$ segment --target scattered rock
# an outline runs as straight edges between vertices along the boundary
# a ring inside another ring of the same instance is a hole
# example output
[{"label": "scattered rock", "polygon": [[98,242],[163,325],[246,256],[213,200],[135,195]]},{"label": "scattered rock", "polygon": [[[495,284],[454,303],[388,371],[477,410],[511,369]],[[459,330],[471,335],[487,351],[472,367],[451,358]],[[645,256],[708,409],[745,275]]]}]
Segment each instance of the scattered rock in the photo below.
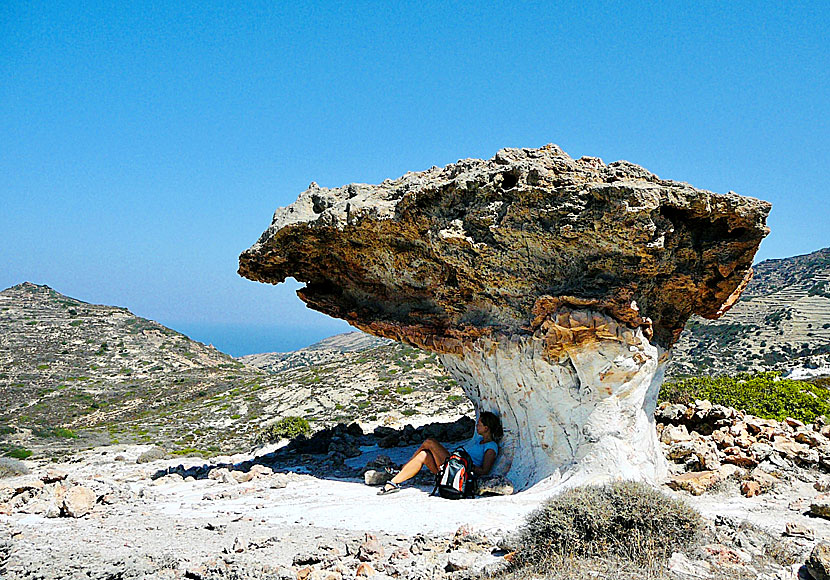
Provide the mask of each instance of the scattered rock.
[{"label": "scattered rock", "polygon": [[741,483],[741,492],[744,496],[748,497],[754,497],[761,494],[761,487],[759,483],[752,480],[748,480]]},{"label": "scattered rock", "polygon": [[40,479],[46,484],[54,483],[58,482],[63,481],[67,478],[67,473],[53,468],[49,468],[46,472]]},{"label": "scattered rock", "polygon": [[720,479],[718,472],[712,471],[701,471],[699,472],[689,472],[671,476],[670,480],[668,484],[670,488],[677,490],[683,490],[687,491],[693,495],[700,495],[717,483]]},{"label": "scattered rock", "polygon": [[672,574],[681,578],[704,579],[712,578],[711,569],[711,565],[707,562],[703,560],[698,560],[692,561],[686,555],[681,552],[674,552],[668,562],[668,569]]},{"label": "scattered rock", "polygon": [[381,485],[389,481],[393,478],[393,474],[383,471],[369,469],[364,474],[364,481],[366,485],[374,486]]},{"label": "scattered rock", "polygon": [[458,550],[450,553],[445,567],[445,571],[450,572],[454,572],[471,568],[474,564],[477,558],[476,554],[462,550]]},{"label": "scattered rock", "polygon": [[830,542],[822,541],[815,546],[807,559],[806,564],[808,570],[811,576],[816,580],[830,580]]},{"label": "scattered rock", "polygon": [[232,552],[236,553],[240,553],[245,551],[248,547],[248,541],[240,537],[236,537],[233,544],[232,548]]},{"label": "scattered rock", "polygon": [[358,577],[370,577],[375,575],[376,573],[375,569],[367,562],[361,562],[358,566],[355,575]]},{"label": "scattered rock", "polygon": [[811,514],[822,518],[830,519],[830,494],[820,494],[811,501],[809,508]]},{"label": "scattered rock", "polygon": [[787,522],[785,528],[784,536],[799,537],[807,539],[811,541],[815,539],[815,534],[813,530],[802,524],[794,522]]},{"label": "scattered rock", "polygon": [[357,555],[358,560],[365,562],[381,559],[384,555],[384,550],[382,545],[376,536],[372,534],[366,534],[364,542],[360,546]]},{"label": "scattered rock", "polygon": [[93,508],[97,498],[95,493],[87,487],[81,486],[75,486],[68,489],[63,497],[62,512],[69,517],[78,518],[88,514]]}]

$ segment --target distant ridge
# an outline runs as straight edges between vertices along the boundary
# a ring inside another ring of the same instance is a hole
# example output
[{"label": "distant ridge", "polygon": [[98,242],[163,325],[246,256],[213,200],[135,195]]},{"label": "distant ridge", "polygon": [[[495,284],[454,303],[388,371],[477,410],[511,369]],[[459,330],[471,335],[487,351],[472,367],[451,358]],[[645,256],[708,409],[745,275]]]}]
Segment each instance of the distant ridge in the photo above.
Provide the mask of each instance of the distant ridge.
[{"label": "distant ridge", "polygon": [[26,282],[0,291],[0,454],[22,446],[43,455],[68,452],[76,448],[122,441],[155,444],[178,453],[217,454],[250,449],[261,426],[285,416],[304,416],[316,429],[337,422],[397,423],[418,414],[420,419],[471,412],[469,403],[432,354],[359,333],[331,337],[294,353],[260,356],[285,362],[274,372],[246,364],[156,322],[136,316],[125,308],[91,304],[63,295],[49,287]]},{"label": "distant ridge", "polygon": [[738,303],[720,319],[711,321],[696,317],[691,318],[674,349],[673,359],[668,368],[668,374],[732,374],[745,371],[777,370],[797,378],[830,375],[830,247],[812,253],[783,259],[767,260],[754,266],[755,275]]},{"label": "distant ridge", "polygon": [[240,362],[270,372],[279,372],[298,367],[332,362],[341,359],[343,354],[366,351],[377,347],[391,345],[394,341],[370,335],[359,331],[354,331],[329,337],[311,345],[295,351],[284,353],[279,352],[254,354],[237,357]]}]

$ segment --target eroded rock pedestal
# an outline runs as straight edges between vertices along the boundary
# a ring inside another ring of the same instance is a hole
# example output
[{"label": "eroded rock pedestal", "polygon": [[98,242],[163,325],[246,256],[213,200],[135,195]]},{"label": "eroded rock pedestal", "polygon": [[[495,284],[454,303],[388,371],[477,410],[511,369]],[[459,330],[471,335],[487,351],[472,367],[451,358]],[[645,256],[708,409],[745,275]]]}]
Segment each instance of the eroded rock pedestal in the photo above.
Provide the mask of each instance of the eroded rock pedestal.
[{"label": "eroded rock pedestal", "polygon": [[[499,410],[507,435],[501,447],[497,469],[504,472],[519,490],[546,479],[552,484],[576,485],[588,482],[601,482],[611,477],[658,481],[666,475],[666,466],[658,444],[653,415],[662,375],[659,348],[649,343],[641,329],[631,329],[600,313],[584,310],[565,310],[554,314],[532,335],[478,339],[460,355],[444,354],[441,359],[479,409]],[[593,335],[593,339],[550,348],[548,340],[553,324],[564,330]]]},{"label": "eroded rock pedestal", "polygon": [[627,161],[605,165],[597,158],[572,159],[554,145],[536,149],[504,149],[489,161],[467,160],[373,185],[353,184],[331,190],[312,184],[291,206],[277,210],[270,228],[240,258],[239,274],[253,280],[278,284],[291,276],[307,285],[297,293],[311,308],[344,319],[364,331],[437,352],[480,410],[493,410],[502,417],[506,432],[495,471],[507,474],[520,490],[543,480],[570,485],[619,477],[657,481],[665,472],[652,417],[666,355],[692,313],[715,319],[733,304],[751,276],[752,259],[767,230],[768,203],[730,193],[716,194],[660,178]]}]

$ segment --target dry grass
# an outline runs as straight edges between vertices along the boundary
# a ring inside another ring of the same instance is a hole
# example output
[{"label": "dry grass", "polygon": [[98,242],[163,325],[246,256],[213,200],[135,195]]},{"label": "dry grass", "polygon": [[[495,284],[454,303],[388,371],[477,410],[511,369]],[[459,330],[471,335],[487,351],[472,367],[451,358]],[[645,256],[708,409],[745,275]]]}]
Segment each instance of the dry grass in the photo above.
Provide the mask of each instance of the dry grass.
[{"label": "dry grass", "polygon": [[661,561],[695,541],[702,528],[702,520],[699,514],[684,503],[669,497],[647,485],[628,481],[599,486],[586,486],[569,490],[549,500],[529,516],[518,538],[517,561],[520,565],[540,566],[552,558],[619,556],[645,567],[654,567]]}]

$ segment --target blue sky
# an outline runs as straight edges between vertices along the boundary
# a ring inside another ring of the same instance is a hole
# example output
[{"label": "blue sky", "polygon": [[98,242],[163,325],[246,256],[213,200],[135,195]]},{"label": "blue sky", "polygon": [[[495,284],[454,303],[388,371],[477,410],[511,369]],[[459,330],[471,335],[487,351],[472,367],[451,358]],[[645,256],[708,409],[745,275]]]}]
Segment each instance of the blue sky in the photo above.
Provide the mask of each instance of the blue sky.
[{"label": "blue sky", "polygon": [[214,2],[19,2],[0,2],[0,288],[29,280],[86,301],[123,306],[234,354],[295,348],[350,327],[306,309],[295,295],[296,282],[273,287],[237,277],[237,257],[267,226],[275,208],[290,203],[313,180],[324,186],[377,181],[468,157],[489,158],[502,146],[533,147],[555,142],[573,157],[588,155],[637,163],[659,175],[718,192],[731,191],[772,201],[771,234],[763,243],[757,259],[787,257],[830,246],[830,200],[827,195],[828,145],[830,4],[823,2],[492,2],[459,3],[311,2],[218,3]]}]

